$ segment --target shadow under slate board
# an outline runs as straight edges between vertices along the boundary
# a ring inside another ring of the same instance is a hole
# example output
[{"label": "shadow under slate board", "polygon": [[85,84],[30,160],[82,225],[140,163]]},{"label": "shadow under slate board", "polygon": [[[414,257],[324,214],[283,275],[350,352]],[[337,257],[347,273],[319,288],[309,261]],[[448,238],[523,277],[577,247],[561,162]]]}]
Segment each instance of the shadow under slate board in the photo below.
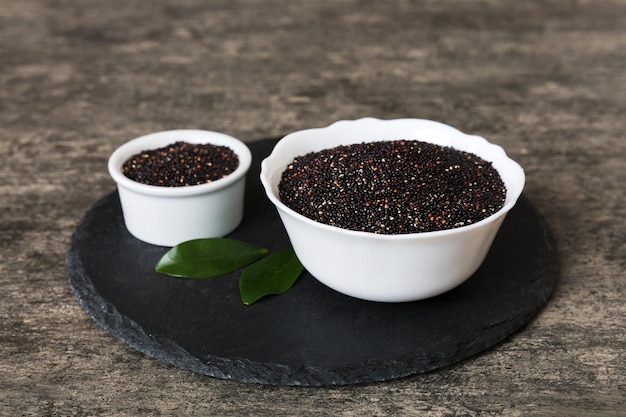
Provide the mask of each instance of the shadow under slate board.
[{"label": "shadow under slate board", "polygon": [[[168,249],[143,243],[129,234],[124,225],[117,192],[113,191],[95,203],[86,213],[73,234],[66,259],[69,284],[81,306],[92,319],[119,340],[146,354],[181,368],[213,377],[262,384],[308,386],[341,385],[383,381],[434,370],[468,358],[493,346],[524,326],[547,302],[557,279],[556,249],[547,225],[524,194],[505,220],[483,265],[467,282],[446,293],[427,300],[405,303],[375,303],[348,297],[323,286],[306,271],[287,293],[265,298],[250,306],[241,303],[238,287],[239,272],[216,278],[193,280],[175,278],[156,273],[153,267]],[[253,163],[247,178],[244,221],[229,237],[266,247],[272,251],[290,246],[289,241],[275,209],[267,199],[258,178],[261,160],[271,152],[276,140],[268,139],[248,144],[253,154]]]}]

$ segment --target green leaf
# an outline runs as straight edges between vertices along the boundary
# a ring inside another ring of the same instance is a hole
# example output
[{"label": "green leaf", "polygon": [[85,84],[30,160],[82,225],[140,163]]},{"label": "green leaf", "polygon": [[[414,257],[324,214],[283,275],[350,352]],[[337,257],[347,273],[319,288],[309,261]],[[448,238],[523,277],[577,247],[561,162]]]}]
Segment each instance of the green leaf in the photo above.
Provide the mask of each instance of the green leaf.
[{"label": "green leaf", "polygon": [[250,265],[244,269],[239,282],[240,294],[243,304],[250,305],[266,295],[275,294],[280,294],[290,289],[303,271],[304,267],[297,258],[293,249],[289,248],[274,253]]},{"label": "green leaf", "polygon": [[233,239],[223,238],[209,238],[192,240],[181,243],[168,251],[160,260],[155,267],[156,271],[162,273],[177,277],[190,278],[205,278],[219,276],[240,269],[261,258],[267,254],[268,250],[257,246]]}]

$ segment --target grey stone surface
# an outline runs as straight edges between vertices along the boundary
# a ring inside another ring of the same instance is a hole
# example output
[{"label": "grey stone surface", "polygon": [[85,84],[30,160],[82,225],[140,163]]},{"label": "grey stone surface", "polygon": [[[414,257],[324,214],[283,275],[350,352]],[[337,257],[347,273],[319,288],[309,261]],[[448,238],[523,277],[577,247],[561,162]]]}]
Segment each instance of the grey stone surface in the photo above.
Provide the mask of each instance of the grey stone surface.
[{"label": "grey stone surface", "polygon": [[[0,157],[0,416],[65,416],[252,415],[613,416],[626,415],[626,313],[625,296],[626,232],[624,186],[626,178],[626,4],[622,1],[355,1],[156,1],[0,0],[0,141],[5,148]],[[106,160],[116,146],[135,136],[162,129],[188,127],[223,131],[248,141],[364,116],[387,118],[416,117],[439,120],[502,145],[525,168],[528,178],[525,192],[544,215],[557,239],[562,273],[552,300],[528,326],[491,350],[469,360],[434,372],[389,382],[334,388],[287,388],[223,381],[181,370],[138,353],[103,331],[84,314],[67,285],[64,258],[72,231],[89,206],[115,187],[106,170]]]}]

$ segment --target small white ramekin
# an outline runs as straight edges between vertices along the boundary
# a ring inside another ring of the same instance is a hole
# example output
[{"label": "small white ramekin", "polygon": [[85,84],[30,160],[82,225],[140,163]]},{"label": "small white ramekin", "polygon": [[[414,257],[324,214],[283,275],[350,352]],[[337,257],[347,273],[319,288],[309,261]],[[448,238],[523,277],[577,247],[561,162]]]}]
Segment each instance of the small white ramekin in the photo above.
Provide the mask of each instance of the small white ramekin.
[{"label": "small white ramekin", "polygon": [[[108,160],[108,171],[117,185],[125,224],[129,232],[137,238],[147,243],[163,246],[174,246],[185,241],[199,238],[220,237],[226,235],[235,229],[242,221],[245,183],[245,177],[251,163],[251,152],[242,141],[222,133],[200,130],[183,129],[158,132],[139,137],[124,144],[114,151]],[[209,143],[228,147],[238,156],[239,164],[235,171],[223,178],[209,183],[183,187],[165,187],[142,184],[126,177],[122,172],[123,163],[134,155],[142,151],[156,149],[172,144],[178,141],[193,143]]]},{"label": "small white ramekin", "polygon": [[[365,118],[352,121],[340,121],[324,128],[303,130],[288,135],[279,141],[270,155],[262,162],[261,181],[270,200],[276,207],[298,258],[310,273],[321,282],[341,293],[366,300],[386,302],[404,302],[432,297],[454,288],[470,277],[482,263],[505,216],[514,205],[521,194],[525,180],[524,172],[518,164],[509,158],[501,147],[487,142],[484,138],[465,134],[454,128],[438,122],[418,119],[384,120]],[[421,233],[393,235],[378,234],[343,229],[314,221],[294,211],[280,201],[278,187],[282,173],[295,157],[346,144],[396,139],[419,140],[470,152],[492,163],[508,189],[504,205],[498,212],[474,224],[453,229]]]}]

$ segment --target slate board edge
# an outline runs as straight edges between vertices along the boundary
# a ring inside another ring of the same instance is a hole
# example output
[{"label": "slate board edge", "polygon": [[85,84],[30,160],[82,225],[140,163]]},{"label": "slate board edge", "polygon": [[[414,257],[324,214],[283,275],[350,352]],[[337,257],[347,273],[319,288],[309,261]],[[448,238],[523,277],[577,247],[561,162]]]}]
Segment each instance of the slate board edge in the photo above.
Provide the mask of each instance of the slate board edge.
[{"label": "slate board edge", "polygon": [[[335,386],[379,382],[427,372],[463,361],[501,342],[526,325],[541,309],[549,299],[554,289],[558,272],[558,262],[551,263],[545,273],[555,278],[546,292],[536,299],[536,305],[528,311],[526,315],[495,324],[486,331],[494,332],[495,336],[483,337],[481,343],[467,345],[454,352],[438,357],[430,358],[418,357],[406,358],[396,361],[363,364],[356,368],[323,369],[319,367],[305,366],[295,370],[281,364],[259,363],[244,359],[209,356],[206,362],[190,354],[177,344],[172,341],[147,335],[136,322],[120,313],[114,305],[99,295],[83,271],[82,262],[76,252],[76,237],[89,221],[89,215],[106,201],[106,195],[90,208],[73,233],[66,259],[66,266],[69,285],[83,310],[100,326],[115,337],[138,351],[182,369],[217,378],[269,385],[308,386]],[[532,204],[533,213],[537,218],[545,235],[546,249],[551,259],[556,257],[557,253],[555,241],[544,219]],[[118,192],[113,191],[109,196]]]}]

